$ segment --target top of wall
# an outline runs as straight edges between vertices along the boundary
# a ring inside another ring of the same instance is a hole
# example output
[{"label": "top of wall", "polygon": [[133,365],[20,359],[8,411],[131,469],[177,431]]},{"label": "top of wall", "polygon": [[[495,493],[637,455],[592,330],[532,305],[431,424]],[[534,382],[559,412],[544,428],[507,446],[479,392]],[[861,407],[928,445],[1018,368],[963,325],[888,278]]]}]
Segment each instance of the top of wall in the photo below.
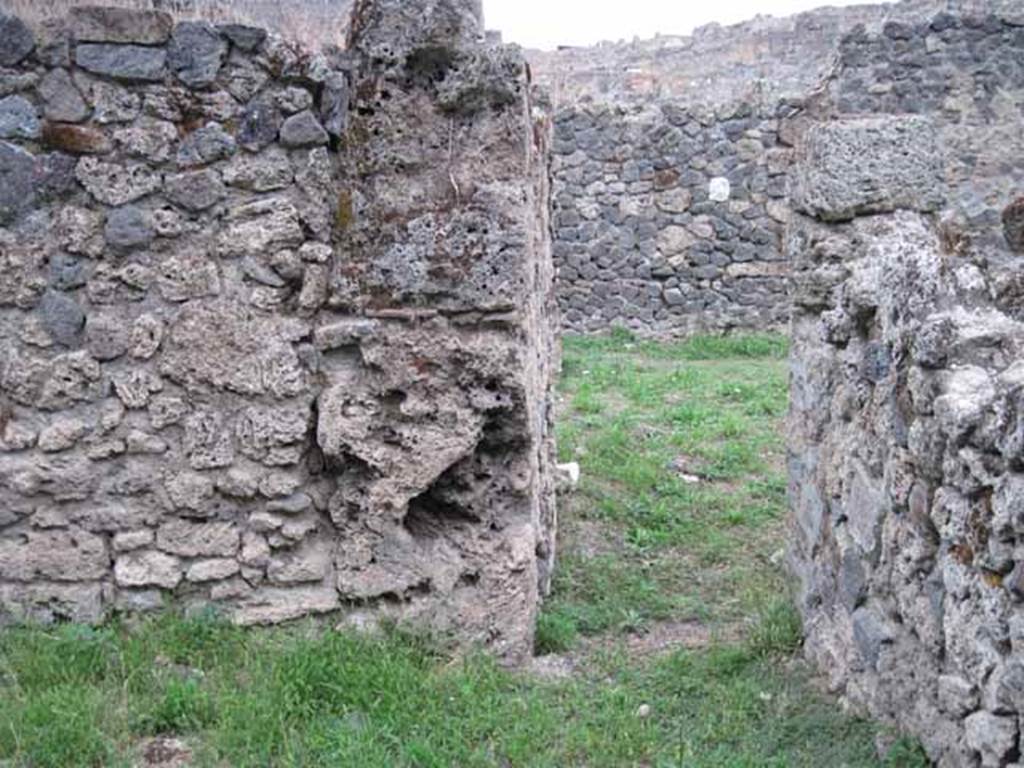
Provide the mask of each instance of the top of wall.
[{"label": "top of wall", "polygon": [[668,99],[720,109],[741,103],[757,105],[804,97],[821,83],[833,67],[841,38],[859,24],[878,31],[887,23],[928,19],[939,13],[978,14],[995,13],[1024,22],[1024,10],[1018,0],[905,0],[896,4],[828,7],[784,18],[764,16],[731,27],[714,24],[697,29],[692,36],[659,36],[653,39],[601,44],[593,47],[566,48],[553,52],[527,51],[536,82],[548,90],[556,107],[589,102],[630,102]]},{"label": "top of wall", "polygon": [[[311,49],[318,49],[328,45],[343,45],[351,14],[352,0],[101,0],[105,7],[121,7],[140,10],[155,10],[169,13],[179,20],[200,19],[217,23],[237,22],[272,30],[287,39],[302,44]],[[11,13],[33,24],[44,22],[55,24],[67,17],[72,8],[96,4],[96,0],[5,0],[0,5],[0,10]]]}]

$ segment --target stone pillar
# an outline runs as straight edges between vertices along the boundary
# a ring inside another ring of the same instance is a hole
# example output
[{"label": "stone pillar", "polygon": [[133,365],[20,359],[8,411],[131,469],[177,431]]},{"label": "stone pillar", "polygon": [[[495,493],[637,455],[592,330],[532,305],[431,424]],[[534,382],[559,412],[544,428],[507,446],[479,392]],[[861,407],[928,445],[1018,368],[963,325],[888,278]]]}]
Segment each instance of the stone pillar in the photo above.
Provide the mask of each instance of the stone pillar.
[{"label": "stone pillar", "polygon": [[536,607],[551,564],[554,518],[551,479],[550,384],[556,361],[550,249],[547,224],[546,127],[532,123],[524,63],[512,50],[478,45],[479,21],[470,2],[397,3],[383,0],[358,5],[351,40],[357,57],[344,164],[348,172],[339,193],[339,249],[322,326],[325,386],[319,401],[319,443],[340,484],[330,512],[347,545],[338,558],[338,586],[344,598],[356,601],[399,597],[400,611],[491,645],[504,654],[520,655],[530,649]]},{"label": "stone pillar", "polygon": [[790,196],[796,215],[787,237],[795,274],[789,462],[792,527],[791,562],[798,578],[808,653],[848,702],[919,737],[931,758],[940,766],[1002,766],[1020,757],[1019,717],[1024,711],[1024,476],[1021,453],[1024,442],[1024,308],[1017,225],[1024,182],[1024,79],[1017,64],[1024,50],[1020,27],[1000,17],[960,18],[944,14],[920,26],[889,24],[879,36],[856,32],[842,44],[840,67],[824,89],[800,148]]}]

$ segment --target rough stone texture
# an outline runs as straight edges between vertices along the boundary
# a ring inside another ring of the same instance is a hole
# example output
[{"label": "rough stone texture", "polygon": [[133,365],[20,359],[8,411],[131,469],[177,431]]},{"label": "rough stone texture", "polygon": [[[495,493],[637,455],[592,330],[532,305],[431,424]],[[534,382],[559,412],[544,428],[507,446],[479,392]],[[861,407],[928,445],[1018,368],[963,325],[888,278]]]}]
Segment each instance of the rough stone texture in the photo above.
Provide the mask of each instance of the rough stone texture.
[{"label": "rough stone texture", "polygon": [[222,126],[215,122],[210,122],[189,134],[181,143],[177,153],[177,162],[180,167],[187,168],[205,165],[231,156],[236,150],[236,138],[226,132]]},{"label": "rough stone texture", "polygon": [[[905,0],[897,3],[820,9],[782,19],[765,16],[734,26],[708,25],[688,37],[662,35],[654,39],[527,53],[537,80],[556,111],[554,148],[555,254],[564,329],[576,333],[602,332],[616,324],[648,336],[673,336],[712,331],[785,329],[791,312],[786,286],[791,269],[780,244],[790,213],[787,192],[792,145],[808,118],[805,103],[832,69],[841,38],[861,23],[902,47],[914,46],[917,58],[935,55],[944,47],[941,11],[998,13],[997,23],[1020,24],[1020,0]],[[805,166],[817,176],[792,180],[794,205],[826,207],[840,218],[902,206],[905,201],[889,199],[894,188],[925,197],[935,191],[935,138],[912,115],[931,105],[942,84],[923,81],[907,69],[904,77],[876,83],[874,73],[849,86],[842,99],[904,100],[908,114],[899,120],[876,119],[817,134],[818,149],[831,163]],[[903,37],[907,22],[940,19],[922,41]],[[898,139],[908,154],[878,154],[873,146]],[[937,201],[920,198],[914,207],[933,211]],[[912,173],[919,186],[902,183]],[[965,61],[982,54],[964,51]],[[679,248],[666,253],[665,240]],[[880,166],[880,155],[893,162]]]},{"label": "rough stone texture", "polygon": [[887,117],[820,125],[807,138],[802,148],[806,156],[793,177],[790,202],[801,212],[828,221],[849,220],[858,216],[904,209],[931,212],[941,206],[940,184],[942,169],[942,156],[935,129],[928,120],[917,117]]},{"label": "rough stone texture", "polygon": [[167,42],[173,27],[173,19],[168,13],[157,11],[130,10],[123,8],[96,6],[84,6],[70,9],[68,20],[69,31],[73,39],[82,42],[94,42],[151,45],[160,45]]},{"label": "rough stone texture", "polygon": [[97,74],[128,81],[161,81],[166,73],[167,51],[163,48],[133,45],[91,44],[79,44],[76,49],[76,64],[83,69]]},{"label": "rough stone texture", "polygon": [[1024,29],[997,17],[942,15],[928,23],[886,27],[879,35],[860,30],[842,41],[838,69],[808,109],[811,120],[797,154],[796,216],[786,239],[795,274],[789,469],[793,521],[791,561],[799,582],[808,653],[847,701],[918,736],[938,766],[1005,766],[1021,757],[1020,715],[1024,713],[1023,530],[1024,482],[1022,478],[1024,303],[1015,235],[1015,204],[1024,185],[1024,68]]},{"label": "rough stone texture", "polygon": [[44,102],[44,114],[47,119],[63,122],[80,122],[88,117],[89,111],[85,102],[67,70],[61,69],[55,69],[47,73],[40,82],[39,93]]},{"label": "rough stone texture", "polygon": [[7,139],[31,139],[38,138],[40,133],[40,123],[35,107],[21,96],[10,96],[0,100],[0,138]]},{"label": "rough stone texture", "polygon": [[[459,630],[512,655],[529,646],[539,595],[547,586],[555,548],[550,412],[544,395],[557,359],[553,330],[553,269],[548,259],[546,126],[532,123],[524,62],[518,61],[502,85],[516,100],[497,103],[487,96],[454,114],[440,92],[488,93],[471,61],[492,60],[504,66],[515,59],[509,51],[479,47],[478,10],[450,0],[432,3],[426,21],[405,2],[357,3],[350,42],[357,54],[380,56],[377,65],[357,71],[347,133],[355,138],[350,175],[333,202],[347,260],[331,264],[325,302],[338,317],[318,338],[329,384],[320,395],[318,440],[327,462],[356,480],[357,493],[343,485],[327,505],[333,523],[344,528],[354,545],[336,558],[338,588],[346,599],[359,601],[397,594],[408,600],[408,609],[441,629]],[[388,126],[416,123],[417,131],[394,133]],[[435,592],[443,593],[449,609],[437,614]],[[418,84],[398,98],[404,81]],[[392,45],[384,52],[381,40],[393,35]]]},{"label": "rough stone texture", "polygon": [[297,148],[327,144],[329,139],[327,132],[314,115],[308,109],[286,119],[280,127],[280,139],[282,144],[287,147]]},{"label": "rough stone texture", "polygon": [[178,79],[188,86],[196,88],[211,85],[215,80],[227,54],[228,40],[211,24],[204,22],[181,22],[175,27],[168,50],[168,64]]},{"label": "rough stone texture", "polygon": [[553,167],[555,256],[563,328],[576,333],[602,332],[617,324],[646,336],[683,335],[699,331],[784,329],[789,317],[787,289],[789,270],[780,241],[790,211],[785,199],[791,149],[779,144],[777,114],[755,115],[748,110],[714,113],[657,102],[646,107],[580,107],[559,112],[556,118]]},{"label": "rough stone texture", "polygon": [[[361,2],[349,52],[311,55],[257,29],[183,22],[172,28],[164,14],[113,9],[76,10],[67,58],[18,37],[19,24],[5,18],[0,34],[21,85],[0,102],[0,127],[18,116],[0,149],[0,618],[99,620],[109,609],[150,610],[167,601],[215,605],[241,623],[271,622],[324,612],[393,618],[443,629],[513,660],[529,654],[539,599],[548,584],[554,547],[550,381],[557,359],[546,159],[549,125],[532,117],[526,68],[515,52],[478,45],[477,9],[457,2],[398,3]],[[41,136],[20,128],[30,115],[43,115]]]},{"label": "rough stone texture", "polygon": [[561,46],[553,51],[527,50],[527,55],[538,84],[548,92],[557,108],[568,108],[590,101],[615,104],[660,102],[679,103],[715,110],[740,103],[769,108],[791,100],[802,101],[830,74],[841,39],[861,24],[877,35],[889,24],[890,33],[899,41],[903,25],[917,23],[947,12],[970,15],[995,14],[1020,26],[1022,13],[1019,0],[903,0],[881,4],[858,4],[842,7],[823,5],[807,12],[781,17],[764,14],[733,26],[714,23],[696,29],[692,35],[661,34],[653,38],[602,42],[590,47]]},{"label": "rough stone texture", "polygon": [[0,11],[0,66],[10,67],[18,64],[30,54],[35,46],[35,41],[32,31],[21,19]]}]

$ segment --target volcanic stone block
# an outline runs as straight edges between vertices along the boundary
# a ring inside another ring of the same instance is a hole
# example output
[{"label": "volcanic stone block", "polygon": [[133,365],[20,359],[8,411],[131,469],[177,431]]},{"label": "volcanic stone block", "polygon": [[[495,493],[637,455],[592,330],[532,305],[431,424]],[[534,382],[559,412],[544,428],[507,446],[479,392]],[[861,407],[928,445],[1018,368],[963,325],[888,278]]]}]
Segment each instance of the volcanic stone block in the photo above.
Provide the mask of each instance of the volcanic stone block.
[{"label": "volcanic stone block", "polygon": [[349,46],[358,46],[361,52],[370,57],[391,59],[416,48],[438,46],[452,50],[461,48],[469,50],[479,41],[483,31],[483,19],[482,0],[441,0],[425,3],[396,0],[376,0],[360,4],[355,8],[349,32]]},{"label": "volcanic stone block", "polygon": [[924,117],[873,117],[819,125],[813,128],[806,138],[802,157],[793,180],[792,203],[801,211],[828,221],[848,220],[861,215],[890,212],[901,208],[926,212],[935,211],[943,202],[943,153],[934,124]]},{"label": "volcanic stone block", "polygon": [[38,137],[40,132],[40,123],[37,112],[34,106],[21,96],[10,96],[0,100],[0,138],[7,139],[33,139]]},{"label": "volcanic stone block", "polygon": [[48,73],[43,79],[40,85],[39,91],[45,102],[44,113],[46,118],[61,122],[80,122],[88,116],[89,111],[81,94],[66,69],[55,69]]},{"label": "volcanic stone block", "polygon": [[76,50],[76,64],[87,71],[117,79],[129,81],[161,81],[166,73],[167,52],[162,48],[156,48],[134,45],[94,44],[80,44]]},{"label": "volcanic stone block", "polygon": [[50,291],[45,294],[39,306],[40,320],[43,326],[58,343],[70,346],[75,342],[84,327],[86,318],[85,312],[73,298],[60,291]]},{"label": "volcanic stone block", "polygon": [[27,25],[18,17],[4,13],[0,13],[0,66],[7,67],[17,65],[30,54],[35,46],[34,35]]},{"label": "volcanic stone block", "polygon": [[145,247],[154,239],[155,233],[150,218],[144,210],[134,205],[127,205],[111,211],[108,215],[104,231],[104,235],[108,245],[116,249],[124,251]]},{"label": "volcanic stone block", "polygon": [[181,82],[191,87],[196,88],[207,86],[214,82],[227,54],[228,46],[227,40],[220,35],[215,27],[206,22],[184,21],[175,26],[168,50],[168,65]]},{"label": "volcanic stone block", "polygon": [[70,9],[69,24],[72,37],[79,42],[114,43],[148,45],[159,45],[165,43],[169,38],[174,21],[168,12],[97,6],[83,6]]},{"label": "volcanic stone block", "polygon": [[267,39],[267,30],[242,24],[231,23],[217,26],[220,33],[227,37],[236,48],[248,52],[254,51]]},{"label": "volcanic stone block", "polygon": [[24,541],[19,538],[0,538],[0,581],[29,581],[38,580],[61,581],[86,581],[102,578],[109,570],[109,561],[103,538],[83,531],[70,530],[66,531],[40,531],[29,533]]},{"label": "volcanic stone block", "polygon": [[4,181],[0,186],[0,222],[7,222],[32,206],[37,195],[38,183],[35,172],[36,164],[35,158],[28,152],[17,146],[4,142],[0,142],[0,178]]},{"label": "volcanic stone block", "polygon": [[288,147],[304,147],[322,145],[327,143],[329,139],[327,132],[310,110],[305,110],[286,119],[280,128],[280,137],[282,144]]}]

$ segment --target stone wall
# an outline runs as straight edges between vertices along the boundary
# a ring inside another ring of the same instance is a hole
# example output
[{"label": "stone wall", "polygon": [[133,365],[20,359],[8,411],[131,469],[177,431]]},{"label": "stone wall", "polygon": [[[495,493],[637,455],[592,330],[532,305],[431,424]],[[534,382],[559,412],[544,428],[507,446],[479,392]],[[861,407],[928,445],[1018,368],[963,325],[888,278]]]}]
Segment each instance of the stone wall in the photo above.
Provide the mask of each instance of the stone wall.
[{"label": "stone wall", "polygon": [[0,530],[0,619],[99,620],[113,610],[148,610],[171,601],[193,608],[212,606],[242,623],[274,622],[314,613],[334,613],[360,626],[387,616],[454,632],[512,659],[529,652],[538,600],[550,573],[554,534],[549,391],[556,355],[548,217],[547,126],[532,119],[525,66],[513,51],[478,45],[480,18],[473,2],[364,0],[355,6],[348,53],[308,53],[254,27],[173,21],[160,12],[83,9],[35,31],[11,16],[0,16]]},{"label": "stone wall", "polygon": [[583,107],[559,112],[556,118],[553,169],[555,195],[554,232],[559,295],[564,329],[577,333],[601,332],[616,324],[644,335],[667,336],[738,329],[779,330],[788,323],[787,266],[780,243],[788,212],[785,201],[787,172],[791,151],[779,141],[779,115],[788,115],[796,109],[781,105],[776,112],[760,115],[747,106],[719,113],[660,102],[641,107]]},{"label": "stone wall", "polygon": [[916,735],[939,766],[999,766],[1020,763],[1024,684],[1024,409],[1021,355],[1024,350],[1024,237],[1024,25],[994,16],[960,17],[944,14],[927,24],[889,25],[880,35],[860,31],[843,40],[840,64],[814,108],[798,153],[791,203],[797,212],[787,242],[795,272],[789,484],[794,512],[791,559],[799,581],[808,652],[847,701]]},{"label": "stone wall", "polygon": [[[843,35],[859,23],[878,36],[899,35],[906,22],[934,18],[946,9],[998,11],[1001,18],[1024,20],[1017,0],[907,0],[892,4],[825,8],[782,19],[763,17],[732,27],[710,26],[692,35],[552,52],[529,51],[531,64],[557,114],[554,168],[556,261],[559,269],[559,298],[566,330],[579,333],[601,332],[616,324],[651,336],[675,336],[701,332],[785,330],[791,305],[786,288],[790,269],[781,244],[781,234],[789,215],[785,200],[792,141],[806,102],[833,69]],[[891,99],[911,88],[924,88],[920,109],[934,96],[934,82],[873,82],[880,70],[848,84],[844,99]]]},{"label": "stone wall", "polygon": [[667,101],[717,109],[742,102],[768,108],[788,99],[803,99],[831,73],[840,40],[857,25],[865,25],[869,31],[880,32],[888,22],[909,23],[930,19],[940,12],[963,14],[995,13],[1020,18],[1023,13],[1019,0],[900,0],[896,2],[823,7],[786,17],[765,15],[734,25],[708,24],[688,35],[672,34],[672,29],[651,39],[599,43],[589,47],[560,47],[555,51],[527,50],[527,55],[538,84],[548,92],[557,108],[569,108],[588,102],[616,104]]}]

